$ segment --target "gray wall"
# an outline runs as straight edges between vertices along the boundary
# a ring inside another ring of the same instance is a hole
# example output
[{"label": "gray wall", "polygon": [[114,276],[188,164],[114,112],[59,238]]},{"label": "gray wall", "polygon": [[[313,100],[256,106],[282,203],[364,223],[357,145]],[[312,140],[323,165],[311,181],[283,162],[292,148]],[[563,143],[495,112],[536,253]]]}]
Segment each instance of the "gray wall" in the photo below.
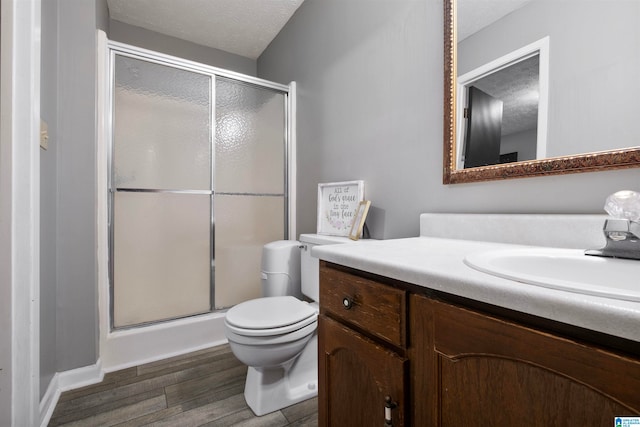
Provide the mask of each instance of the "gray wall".
[{"label": "gray wall", "polygon": [[49,137],[49,149],[40,151],[41,169],[40,333],[40,397],[44,395],[54,373],[94,364],[98,357],[97,277],[95,223],[95,32],[100,0],[96,3],[83,0],[48,0],[42,2],[41,99],[41,117],[48,123]]},{"label": "gray wall", "polygon": [[58,107],[57,102],[58,64],[57,60],[58,50],[57,40],[58,22],[58,0],[48,0],[41,3],[42,44],[41,49],[41,118],[48,124],[49,142],[49,149],[40,151],[40,310],[40,397],[44,395],[53,376],[57,372],[56,357],[57,255],[56,257],[58,208],[57,199],[57,154],[58,140],[57,135]]},{"label": "gray wall", "polygon": [[58,182],[57,263],[57,368],[60,372],[96,363],[98,357],[97,284],[95,207],[95,94],[96,69],[95,64],[96,44],[95,40],[96,20],[96,4],[85,0],[65,0],[59,2],[58,27],[58,114],[57,178]]},{"label": "gray wall", "polygon": [[97,29],[104,31],[109,36],[109,28],[110,20],[108,7],[107,0],[95,0],[96,8],[96,25]]},{"label": "gray wall", "polygon": [[[315,232],[317,183],[358,179],[365,179],[365,197],[373,202],[369,223],[376,238],[418,234],[418,214],[423,210],[424,195],[414,191],[428,181],[430,148],[441,149],[441,142],[435,138],[442,125],[442,71],[442,9],[440,3],[428,1],[366,0],[306,0],[274,41],[258,60],[258,73],[260,77],[285,83],[294,80],[298,82],[298,183],[297,208],[298,233]],[[426,25],[426,18],[435,23]]]},{"label": "gray wall", "polygon": [[518,158],[520,161],[529,160],[535,160],[537,155],[536,151],[537,145],[537,129],[532,129],[506,135],[501,137],[500,146],[500,154],[515,152],[518,152]]},{"label": "gray wall", "polygon": [[635,107],[640,91],[632,84],[640,73],[640,56],[637,52],[640,45],[640,1],[616,1],[613,8],[611,2],[595,1],[571,2],[533,1],[459,43],[458,71],[460,75],[544,37],[549,36],[549,71],[550,99],[547,152],[549,157],[620,148],[639,145],[640,133],[637,127],[628,125],[636,119]]},{"label": "gray wall", "polygon": [[[0,330],[0,367],[0,424],[10,424],[12,415],[12,371],[13,367],[12,360],[12,331],[13,327],[12,314],[11,258],[8,254],[12,247],[9,241],[11,234],[11,224],[3,220],[7,217],[4,215],[10,211],[10,201],[6,201],[0,196]],[[4,144],[0,144],[0,182],[0,194],[8,193],[11,183],[5,182],[3,178],[8,175],[1,172],[10,162],[6,161]],[[0,116],[5,117],[3,110],[4,101],[6,96],[4,84],[2,77],[4,69],[0,73],[0,101]],[[0,23],[2,20],[2,6],[5,0],[0,0]],[[1,68],[5,69],[5,61],[0,61]],[[4,24],[5,32],[8,26]],[[2,38],[0,35],[0,45]]]},{"label": "gray wall", "polygon": [[276,39],[258,60],[258,76],[284,83],[295,79],[299,84],[298,111],[298,233],[315,231],[317,182],[364,179],[366,196],[375,206],[371,225],[374,236],[392,238],[419,235],[418,216],[420,212],[568,213],[601,213],[606,195],[624,188],[640,190],[640,169],[577,174],[452,185],[442,185],[443,127],[443,22],[442,1],[433,0],[306,0]]},{"label": "gray wall", "polygon": [[204,46],[162,34],[115,20],[111,20],[109,26],[109,36],[110,40],[116,41],[194,61],[229,70],[256,76],[256,61],[248,58]]}]

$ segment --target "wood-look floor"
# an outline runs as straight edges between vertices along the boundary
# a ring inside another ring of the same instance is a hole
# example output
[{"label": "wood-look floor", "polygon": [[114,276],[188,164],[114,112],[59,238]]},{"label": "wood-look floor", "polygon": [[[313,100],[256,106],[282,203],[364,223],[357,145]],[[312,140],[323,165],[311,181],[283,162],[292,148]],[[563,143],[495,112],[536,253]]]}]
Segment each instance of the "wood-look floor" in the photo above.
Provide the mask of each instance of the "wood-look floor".
[{"label": "wood-look floor", "polygon": [[233,356],[228,344],[107,374],[101,383],[63,393],[60,398],[53,413],[49,426],[276,426],[317,426],[317,399],[312,399],[261,417],[256,417],[246,404],[243,394],[247,368]]}]

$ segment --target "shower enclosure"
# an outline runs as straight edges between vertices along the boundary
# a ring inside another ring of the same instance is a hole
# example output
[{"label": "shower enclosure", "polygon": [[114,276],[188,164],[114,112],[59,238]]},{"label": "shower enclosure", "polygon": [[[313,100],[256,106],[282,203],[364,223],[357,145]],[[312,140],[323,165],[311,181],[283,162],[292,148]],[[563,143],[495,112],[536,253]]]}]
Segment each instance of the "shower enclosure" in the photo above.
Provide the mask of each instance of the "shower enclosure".
[{"label": "shower enclosure", "polygon": [[110,42],[109,51],[111,80],[111,137],[109,167],[109,271],[110,325],[112,330],[135,327],[212,312],[260,296],[260,257],[262,245],[270,241],[288,238],[290,232],[289,215],[289,169],[291,113],[290,87]]}]

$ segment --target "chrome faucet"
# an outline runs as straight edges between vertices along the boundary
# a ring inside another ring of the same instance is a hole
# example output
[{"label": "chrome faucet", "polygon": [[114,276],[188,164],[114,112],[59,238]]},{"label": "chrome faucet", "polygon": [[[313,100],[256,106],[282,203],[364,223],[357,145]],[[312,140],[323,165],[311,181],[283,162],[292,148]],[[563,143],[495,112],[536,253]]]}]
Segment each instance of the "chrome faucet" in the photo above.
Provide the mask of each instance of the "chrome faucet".
[{"label": "chrome faucet", "polygon": [[593,249],[585,251],[585,255],[619,258],[623,258],[640,260],[640,222],[634,221],[627,219],[606,219],[603,230],[606,240],[605,248],[599,249]]}]

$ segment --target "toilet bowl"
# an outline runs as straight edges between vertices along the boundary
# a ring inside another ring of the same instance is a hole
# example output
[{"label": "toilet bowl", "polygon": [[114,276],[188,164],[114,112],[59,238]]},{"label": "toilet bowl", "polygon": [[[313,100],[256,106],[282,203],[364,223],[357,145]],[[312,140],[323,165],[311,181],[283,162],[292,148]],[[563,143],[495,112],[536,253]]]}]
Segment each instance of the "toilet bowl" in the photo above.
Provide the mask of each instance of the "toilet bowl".
[{"label": "toilet bowl", "polygon": [[[240,310],[251,316],[245,317],[237,311],[230,310],[227,315],[225,327],[231,350],[240,361],[249,366],[245,386],[245,398],[250,408],[258,415],[263,415],[312,397],[317,394],[317,369],[314,365],[318,345],[309,345],[309,341],[316,341],[315,333],[317,326],[317,307],[290,296],[268,297],[249,301],[237,306]],[[266,314],[265,326],[260,328],[248,328],[253,317]]]},{"label": "toilet bowl", "polygon": [[[225,317],[225,332],[232,351],[239,360],[248,366],[244,395],[248,405],[256,415],[263,415],[316,396],[317,392],[317,324],[319,291],[318,260],[310,256],[311,247],[320,244],[346,243],[350,240],[342,237],[311,235],[300,235],[300,241],[276,241],[264,246],[262,256],[262,281],[264,297],[244,302],[230,308]],[[311,302],[301,300],[303,293]]]},{"label": "toilet bowl", "polygon": [[[290,296],[269,297],[248,301],[235,307],[227,313],[226,322],[226,333],[232,350],[238,359],[248,366],[274,367],[282,365],[292,360],[300,353],[315,331],[317,326],[317,307]],[[263,322],[262,326],[254,324],[258,313]]]}]

